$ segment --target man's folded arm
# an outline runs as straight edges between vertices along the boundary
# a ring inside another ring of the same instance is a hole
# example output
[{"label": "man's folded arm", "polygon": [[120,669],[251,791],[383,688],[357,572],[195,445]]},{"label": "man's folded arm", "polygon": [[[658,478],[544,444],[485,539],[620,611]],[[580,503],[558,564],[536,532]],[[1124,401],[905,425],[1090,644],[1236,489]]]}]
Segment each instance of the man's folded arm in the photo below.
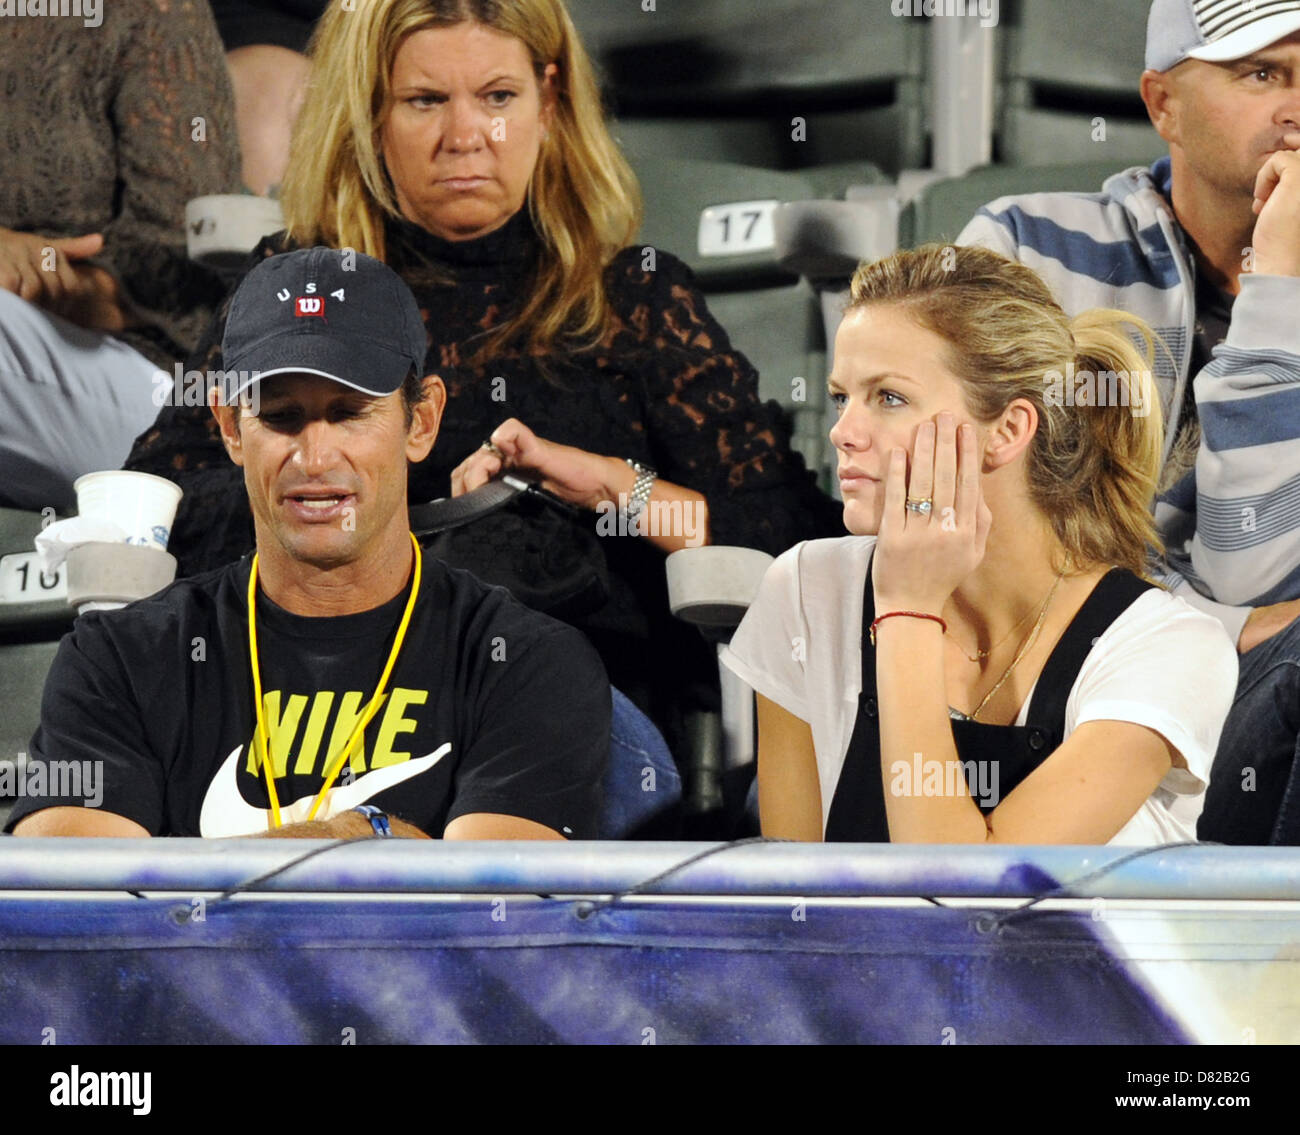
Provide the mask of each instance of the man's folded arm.
[{"label": "man's folded arm", "polygon": [[449,840],[501,840],[544,839],[561,840],[565,838],[561,833],[538,822],[515,816],[495,813],[472,813],[457,817],[448,824],[442,838]]},{"label": "man's folded arm", "polygon": [[1196,461],[1197,519],[1191,558],[1196,573],[1218,600],[1237,605],[1254,605],[1266,596],[1274,599],[1300,596],[1300,526],[1293,521],[1295,500],[1300,488],[1300,334],[1293,314],[1300,303],[1300,278],[1243,275],[1226,340],[1214,350],[1214,358],[1193,380],[1203,439]]},{"label": "man's folded arm", "polygon": [[[164,777],[162,766],[156,757],[128,668],[94,615],[82,617],[60,644],[42,692],[40,723],[28,747],[26,790],[15,803],[9,821],[14,835],[131,837],[148,836],[161,825]],[[32,792],[37,767],[46,769],[43,792]]]},{"label": "man's folded arm", "polygon": [[[230,838],[255,838],[350,839],[371,838],[375,835],[373,825],[366,817],[355,811],[348,811],[327,820],[313,820],[283,825],[279,828]],[[431,837],[421,829],[390,814],[387,819],[394,838],[426,839]]]},{"label": "man's folded arm", "polygon": [[17,837],[96,837],[115,838],[150,837],[150,833],[139,823],[118,814],[97,809],[69,806],[56,806],[42,809],[23,818],[14,828],[13,835]]}]

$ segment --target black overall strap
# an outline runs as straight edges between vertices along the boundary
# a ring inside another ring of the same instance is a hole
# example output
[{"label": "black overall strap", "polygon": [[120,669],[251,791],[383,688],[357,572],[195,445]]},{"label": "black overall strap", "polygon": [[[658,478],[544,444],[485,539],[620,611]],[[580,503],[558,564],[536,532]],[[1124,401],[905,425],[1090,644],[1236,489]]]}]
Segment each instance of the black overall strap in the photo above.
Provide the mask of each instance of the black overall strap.
[{"label": "black overall strap", "polygon": [[1026,726],[1047,734],[1044,756],[1061,744],[1064,736],[1066,704],[1084,661],[1099,637],[1142,594],[1156,586],[1125,569],[1113,568],[1100,580],[1066,629],[1039,676],[1026,718]]},{"label": "black overall strap", "polygon": [[874,550],[865,578],[861,635],[861,682],[855,724],[828,814],[825,841],[888,842],[889,837],[880,764],[879,726],[876,690],[875,649],[870,644],[870,627],[875,618],[874,597],[870,565],[874,560]]}]

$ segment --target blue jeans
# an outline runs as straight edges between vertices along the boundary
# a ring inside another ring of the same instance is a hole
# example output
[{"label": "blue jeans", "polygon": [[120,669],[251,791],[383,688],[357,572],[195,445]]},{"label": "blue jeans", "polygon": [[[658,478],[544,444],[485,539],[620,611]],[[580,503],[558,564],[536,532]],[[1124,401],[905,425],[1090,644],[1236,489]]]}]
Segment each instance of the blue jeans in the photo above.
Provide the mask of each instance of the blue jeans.
[{"label": "blue jeans", "polygon": [[1300,728],[1300,619],[1241,657],[1237,692],[1222,734],[1197,831],[1198,838],[1227,844],[1300,846],[1300,762],[1297,757]]},{"label": "blue jeans", "polygon": [[612,711],[610,760],[603,784],[603,803],[597,839],[622,839],[634,836],[637,830],[665,812],[680,805],[682,788],[679,774],[670,752],[657,728],[620,690],[612,688]]}]

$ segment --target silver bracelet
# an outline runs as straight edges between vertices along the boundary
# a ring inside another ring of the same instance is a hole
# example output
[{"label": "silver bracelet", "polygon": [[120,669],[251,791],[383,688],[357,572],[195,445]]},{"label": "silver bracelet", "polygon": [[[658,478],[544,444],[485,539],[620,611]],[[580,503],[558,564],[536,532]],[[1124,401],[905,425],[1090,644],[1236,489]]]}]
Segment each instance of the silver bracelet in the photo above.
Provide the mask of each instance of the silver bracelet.
[{"label": "silver bracelet", "polygon": [[625,514],[630,521],[637,520],[648,502],[657,474],[653,469],[630,458],[624,458],[625,462],[635,471],[637,475],[625,509]]}]

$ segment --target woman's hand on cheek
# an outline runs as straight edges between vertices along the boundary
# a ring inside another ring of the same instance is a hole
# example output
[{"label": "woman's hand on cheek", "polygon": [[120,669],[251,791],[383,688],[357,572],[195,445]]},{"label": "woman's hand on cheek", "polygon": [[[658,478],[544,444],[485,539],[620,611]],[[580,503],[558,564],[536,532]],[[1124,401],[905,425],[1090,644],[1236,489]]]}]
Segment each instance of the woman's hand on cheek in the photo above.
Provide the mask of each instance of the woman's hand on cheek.
[{"label": "woman's hand on cheek", "polygon": [[[873,585],[877,611],[905,609],[939,614],[949,597],[982,561],[992,516],[982,497],[977,435],[974,425],[964,424],[958,429],[955,418],[946,412],[933,421],[923,422],[917,430],[910,475],[904,449],[895,449],[891,455],[873,565]],[[932,503],[928,515],[906,509],[907,501]]]}]

